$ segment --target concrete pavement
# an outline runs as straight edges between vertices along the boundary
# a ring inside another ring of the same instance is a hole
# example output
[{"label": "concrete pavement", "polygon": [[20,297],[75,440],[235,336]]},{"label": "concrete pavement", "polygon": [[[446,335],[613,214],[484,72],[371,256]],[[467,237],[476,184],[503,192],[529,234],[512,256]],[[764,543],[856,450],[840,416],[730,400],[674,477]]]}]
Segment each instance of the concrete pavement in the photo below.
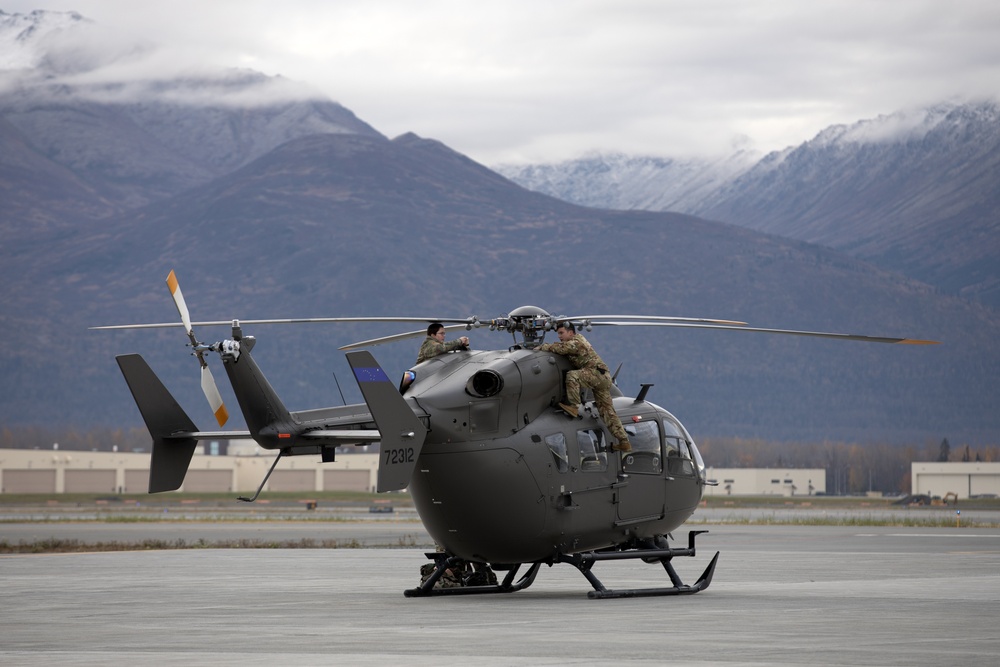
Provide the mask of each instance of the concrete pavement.
[{"label": "concrete pavement", "polygon": [[[686,583],[693,583],[717,549],[722,552],[711,588],[695,596],[590,600],[587,581],[570,566],[543,567],[531,589],[506,595],[405,598],[402,591],[417,584],[423,549],[214,549],[0,556],[0,664],[23,665],[450,665],[606,665],[611,663],[693,665],[995,665],[1000,649],[996,618],[1000,604],[1000,530],[769,526],[706,526],[711,532],[698,538],[699,556],[673,561]],[[602,562],[593,569],[609,589],[668,585],[662,567],[636,562]]]}]

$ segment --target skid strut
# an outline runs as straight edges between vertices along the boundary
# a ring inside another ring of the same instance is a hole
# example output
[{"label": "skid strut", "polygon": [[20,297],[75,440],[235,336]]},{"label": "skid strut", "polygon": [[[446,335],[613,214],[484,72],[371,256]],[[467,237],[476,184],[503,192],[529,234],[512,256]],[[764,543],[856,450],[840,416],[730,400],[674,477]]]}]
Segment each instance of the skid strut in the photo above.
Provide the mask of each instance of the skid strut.
[{"label": "skid strut", "polygon": [[280,450],[277,456],[253,496],[249,497],[239,496],[237,500],[250,503],[254,502],[258,497],[271,474],[282,457],[286,452],[286,450]]},{"label": "skid strut", "polygon": [[[403,591],[406,597],[498,593],[510,593],[525,589],[533,583],[541,564],[567,563],[575,566],[594,588],[587,596],[592,599],[695,594],[708,588],[711,583],[719,556],[718,551],[694,585],[685,585],[671,563],[672,558],[682,556],[696,556],[695,537],[707,530],[689,531],[687,548],[637,548],[622,550],[592,551],[575,554],[560,554],[547,561],[530,563],[527,572],[515,582],[515,578],[522,564],[494,565],[497,570],[508,569],[504,579],[496,584],[434,588],[437,583],[449,568],[462,565],[465,561],[445,553],[426,553],[427,557],[435,561],[435,567],[431,575],[416,588]],[[660,562],[673,585],[669,587],[612,590],[606,588],[591,570],[596,561],[641,559],[648,563]]]},{"label": "skid strut", "polygon": [[[689,531],[688,548],[642,548],[623,551],[601,551],[559,556],[554,560],[574,565],[592,585],[595,590],[588,592],[588,597],[595,599],[611,598],[694,594],[706,589],[711,583],[719,556],[717,552],[697,582],[690,586],[684,584],[670,562],[674,556],[696,556],[695,539],[697,535],[709,531]],[[671,587],[611,590],[606,588],[591,570],[594,563],[598,561],[635,559],[640,558],[649,563],[660,562],[672,583]]]}]

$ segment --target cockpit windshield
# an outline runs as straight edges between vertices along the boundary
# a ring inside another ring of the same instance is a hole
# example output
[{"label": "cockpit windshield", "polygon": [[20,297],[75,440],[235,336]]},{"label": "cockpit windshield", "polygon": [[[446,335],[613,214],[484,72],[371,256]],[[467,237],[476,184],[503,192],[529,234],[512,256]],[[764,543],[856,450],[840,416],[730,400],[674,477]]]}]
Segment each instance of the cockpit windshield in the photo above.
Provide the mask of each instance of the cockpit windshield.
[{"label": "cockpit windshield", "polygon": [[706,465],[698,449],[693,441],[688,441],[690,450],[696,464],[698,475],[701,479],[705,478]]}]

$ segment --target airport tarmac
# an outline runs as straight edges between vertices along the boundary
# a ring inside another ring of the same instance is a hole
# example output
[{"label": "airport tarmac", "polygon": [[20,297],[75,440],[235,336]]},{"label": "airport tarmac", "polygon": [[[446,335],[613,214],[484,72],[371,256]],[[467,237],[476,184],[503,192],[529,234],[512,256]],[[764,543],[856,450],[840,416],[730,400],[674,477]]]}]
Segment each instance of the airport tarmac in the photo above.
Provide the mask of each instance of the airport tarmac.
[{"label": "airport tarmac", "polygon": [[0,524],[0,539],[12,544],[29,544],[49,540],[73,541],[86,545],[118,543],[132,545],[154,540],[172,545],[182,543],[188,546],[216,545],[243,541],[258,544],[312,543],[316,546],[360,547],[407,547],[424,548],[433,547],[433,541],[415,515],[411,518],[345,521],[302,520],[266,518],[261,520],[232,522],[198,521],[111,522],[84,522],[80,521]]},{"label": "airport tarmac", "polygon": [[[589,583],[571,566],[543,567],[532,587],[514,594],[405,598],[402,591],[417,584],[419,566],[426,561],[420,548],[284,549],[204,549],[0,556],[0,665],[478,665],[606,665],[611,663],[702,665],[995,665],[1000,651],[1000,529],[809,526],[698,525],[711,531],[698,538],[698,556],[673,561],[684,581],[693,584],[716,550],[722,552],[711,587],[693,596],[589,600]],[[638,562],[600,562],[593,569],[609,589],[668,585],[662,567]],[[368,522],[375,525],[413,532],[413,524]],[[334,523],[336,533],[352,524]]]}]

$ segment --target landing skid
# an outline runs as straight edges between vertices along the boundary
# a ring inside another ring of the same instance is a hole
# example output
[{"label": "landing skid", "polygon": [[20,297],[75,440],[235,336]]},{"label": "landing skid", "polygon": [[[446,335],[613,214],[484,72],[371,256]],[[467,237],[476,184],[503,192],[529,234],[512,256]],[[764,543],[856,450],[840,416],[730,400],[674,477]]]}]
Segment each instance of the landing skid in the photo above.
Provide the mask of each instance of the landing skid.
[{"label": "landing skid", "polygon": [[[500,593],[510,593],[525,589],[533,583],[541,564],[567,563],[576,567],[595,589],[588,592],[588,597],[594,599],[695,594],[708,588],[711,583],[719,556],[717,552],[697,582],[690,586],[683,583],[670,562],[674,556],[695,556],[695,539],[697,535],[708,531],[689,531],[688,548],[634,548],[622,550],[593,551],[567,555],[561,554],[550,560],[531,563],[526,573],[515,582],[515,577],[523,564],[511,565],[503,580],[494,585],[457,586],[446,588],[433,588],[448,568],[461,564],[462,560],[444,553],[428,553],[427,557],[435,560],[435,570],[419,587],[403,591],[406,597]],[[610,590],[606,588],[591,570],[596,561],[642,559],[648,563],[660,562],[672,582],[672,587]]]},{"label": "landing skid", "polygon": [[526,573],[515,583],[514,580],[522,564],[516,564],[511,567],[503,579],[496,584],[480,585],[468,585],[443,588],[434,588],[435,584],[441,579],[447,569],[465,563],[460,559],[441,553],[427,553],[427,557],[436,560],[434,572],[416,588],[404,590],[405,597],[421,597],[426,596],[501,593],[510,593],[525,589],[532,584],[542,563],[538,562],[530,564]]},{"label": "landing skid", "polygon": [[[588,592],[588,597],[594,599],[694,594],[706,589],[711,583],[719,555],[718,551],[701,576],[694,585],[684,585],[671,563],[671,558],[678,556],[695,556],[695,538],[699,534],[709,531],[689,531],[688,548],[639,548],[620,551],[601,551],[559,556],[555,561],[573,564],[592,585],[595,590]],[[633,559],[640,558],[649,563],[660,562],[667,573],[673,586],[665,588],[651,588],[611,590],[606,588],[591,570],[595,561]]]}]

